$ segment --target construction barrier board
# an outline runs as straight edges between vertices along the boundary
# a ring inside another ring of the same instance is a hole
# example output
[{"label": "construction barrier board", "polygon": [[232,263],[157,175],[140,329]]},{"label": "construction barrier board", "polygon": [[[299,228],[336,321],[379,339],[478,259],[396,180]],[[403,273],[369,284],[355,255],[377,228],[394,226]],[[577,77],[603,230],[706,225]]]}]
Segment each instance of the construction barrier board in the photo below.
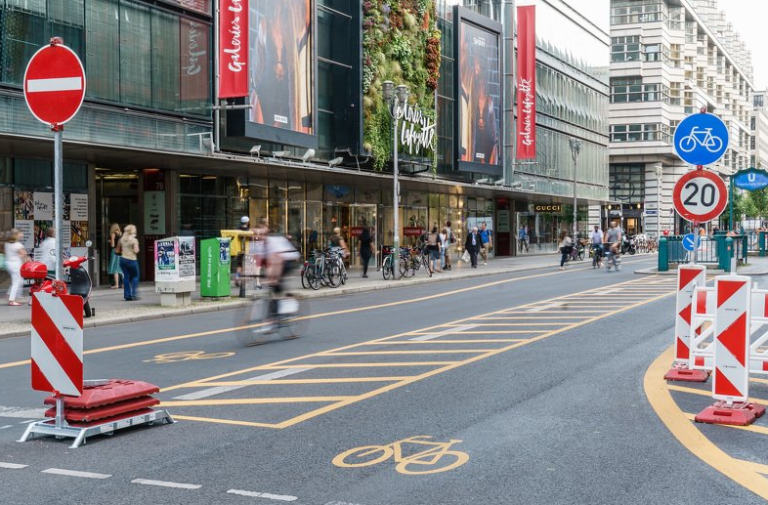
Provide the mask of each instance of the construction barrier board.
[{"label": "construction barrier board", "polygon": [[713,398],[730,403],[747,402],[749,393],[749,371],[751,282],[750,277],[730,275],[718,277],[715,282],[717,304],[715,324]]}]

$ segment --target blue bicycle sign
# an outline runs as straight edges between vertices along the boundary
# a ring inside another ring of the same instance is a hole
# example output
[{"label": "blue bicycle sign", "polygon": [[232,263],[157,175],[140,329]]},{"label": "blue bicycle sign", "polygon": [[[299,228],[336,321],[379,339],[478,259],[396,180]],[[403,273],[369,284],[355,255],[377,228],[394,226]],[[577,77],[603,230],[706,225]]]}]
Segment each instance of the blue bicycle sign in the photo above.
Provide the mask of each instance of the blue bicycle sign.
[{"label": "blue bicycle sign", "polygon": [[704,113],[698,113],[688,117],[679,124],[674,134],[674,146],[679,157],[684,161],[693,165],[708,165],[716,162],[723,156],[728,146],[729,135],[725,124],[715,115]]}]

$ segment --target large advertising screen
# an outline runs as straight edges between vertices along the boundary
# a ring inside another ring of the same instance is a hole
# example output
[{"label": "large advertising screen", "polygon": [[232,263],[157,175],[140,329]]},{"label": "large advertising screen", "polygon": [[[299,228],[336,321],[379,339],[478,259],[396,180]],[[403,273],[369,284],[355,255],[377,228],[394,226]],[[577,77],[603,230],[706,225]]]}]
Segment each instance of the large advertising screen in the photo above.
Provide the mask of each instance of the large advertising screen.
[{"label": "large advertising screen", "polygon": [[493,173],[499,170],[501,153],[500,141],[501,137],[500,119],[501,115],[501,74],[500,37],[499,33],[483,28],[460,16],[459,21],[458,55],[459,61],[458,90],[459,90],[458,145],[459,169],[487,173]]},{"label": "large advertising screen", "polygon": [[251,106],[248,117],[249,121],[256,124],[306,135],[314,135],[313,48],[313,0],[250,0],[249,27],[249,102]]}]

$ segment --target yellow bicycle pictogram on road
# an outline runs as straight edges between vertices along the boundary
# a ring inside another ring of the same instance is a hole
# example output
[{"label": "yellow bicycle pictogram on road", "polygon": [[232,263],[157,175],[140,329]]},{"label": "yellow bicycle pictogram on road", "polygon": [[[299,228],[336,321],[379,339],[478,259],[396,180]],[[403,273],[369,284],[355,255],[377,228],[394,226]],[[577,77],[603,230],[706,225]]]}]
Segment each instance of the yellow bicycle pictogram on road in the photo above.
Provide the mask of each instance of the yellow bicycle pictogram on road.
[{"label": "yellow bicycle pictogram on road", "polygon": [[[338,455],[332,460],[333,464],[338,467],[349,468],[362,467],[376,465],[394,457],[397,472],[408,475],[424,475],[447,471],[458,467],[469,461],[469,455],[463,451],[450,450],[453,445],[462,441],[453,439],[448,442],[433,442],[431,436],[414,436],[386,445],[376,445],[353,448]],[[404,455],[403,446],[407,444],[426,447],[427,449]]]},{"label": "yellow bicycle pictogram on road", "polygon": [[206,353],[203,351],[182,351],[156,355],[153,359],[143,360],[145,362],[154,362],[159,364],[170,363],[193,360],[216,359],[229,357],[234,355],[234,352]]}]

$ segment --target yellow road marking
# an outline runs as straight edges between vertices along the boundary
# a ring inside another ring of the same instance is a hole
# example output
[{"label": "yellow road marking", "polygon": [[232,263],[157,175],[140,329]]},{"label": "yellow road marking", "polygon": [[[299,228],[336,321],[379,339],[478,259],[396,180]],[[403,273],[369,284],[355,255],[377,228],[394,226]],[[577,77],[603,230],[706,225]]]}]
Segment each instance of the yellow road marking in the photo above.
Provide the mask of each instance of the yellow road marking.
[{"label": "yellow road marking", "polygon": [[292,397],[270,398],[253,398],[231,399],[222,399],[188,400],[176,400],[164,401],[160,404],[164,407],[212,406],[233,405],[275,404],[296,403],[336,402],[356,398],[353,396],[319,396],[315,397]]},{"label": "yellow road marking", "polygon": [[644,380],[644,387],[646,395],[655,412],[677,440],[694,455],[713,468],[764,499],[768,500],[768,481],[751,465],[744,464],[741,460],[733,458],[718,447],[699,431],[697,427],[689,421],[685,414],[677,405],[670,393],[666,382],[663,378],[674,358],[674,348],[671,347],[656,359],[646,372]]},{"label": "yellow road marking", "polygon": [[447,350],[421,349],[423,350],[410,350],[388,351],[351,352],[334,352],[320,353],[319,356],[367,356],[390,355],[407,355],[430,354],[461,354],[465,353],[469,354],[476,353],[478,354],[487,352],[491,349],[474,350],[470,349],[464,350],[459,350],[457,349]]},{"label": "yellow road marking", "polygon": [[[484,317],[483,320],[541,320],[542,318],[538,316],[521,315],[519,316],[502,316]],[[563,319],[586,318],[590,316],[585,315],[577,316],[579,315],[575,315],[573,316],[559,316],[547,317],[547,319],[551,319],[556,320]]]},{"label": "yellow road marking", "polygon": [[[498,330],[476,331],[462,331],[452,332],[447,330],[439,332],[442,334],[449,335],[469,335],[476,334],[480,335],[493,334],[524,334],[545,333],[547,330]],[[435,332],[412,332],[411,335],[431,335]]]},{"label": "yellow road marking", "polygon": [[411,345],[448,344],[453,343],[504,343],[524,341],[526,339],[492,339],[444,340],[439,338],[426,341],[400,341],[378,342],[374,344],[367,344],[370,345],[398,345],[402,344]]},{"label": "yellow road marking", "polygon": [[[512,323],[501,322],[499,323],[481,323],[473,324],[473,326],[480,327],[508,326],[546,326],[559,325],[570,324],[567,322],[553,322],[541,323],[535,322]],[[443,327],[460,327],[465,326],[465,324],[444,324]]]},{"label": "yellow road marking", "polygon": [[398,376],[396,377],[356,377],[307,379],[286,379],[264,380],[224,381],[216,381],[192,383],[185,384],[184,387],[189,388],[207,388],[213,386],[247,386],[270,385],[295,385],[318,384],[380,382],[392,382],[406,380],[413,376]]},{"label": "yellow road marking", "polygon": [[275,370],[290,369],[305,368],[309,367],[314,368],[364,368],[387,367],[431,366],[442,366],[457,363],[461,363],[461,361],[424,361],[420,362],[402,362],[350,363],[337,363],[325,364],[303,363],[295,365],[264,365],[255,369],[260,370]]},{"label": "yellow road marking", "polygon": [[[350,309],[314,314],[302,317],[301,320],[315,319],[378,309],[431,300],[515,282],[537,278],[559,275],[563,273],[559,271],[537,274],[486,283],[477,286],[473,286],[426,296]],[[256,328],[261,326],[265,323],[233,327],[162,338],[100,348],[84,351],[84,355],[96,354],[183,340],[203,337]],[[29,365],[30,359],[0,364],[0,369]],[[587,270],[587,268],[574,268],[571,272]],[[237,310],[234,306],[231,310]]]},{"label": "yellow road marking", "polygon": [[178,415],[174,413],[173,418],[176,420],[185,420],[203,422],[232,425],[252,427],[278,428],[278,425],[274,424],[232,420],[224,419],[220,419],[192,416]]},{"label": "yellow road marking", "polygon": [[[675,385],[668,385],[669,390],[692,394],[702,396],[712,397],[711,389],[709,390],[704,390],[693,388]],[[756,402],[764,405],[768,404],[768,400],[750,397],[748,401],[752,402]]]},{"label": "yellow road marking", "polygon": [[[755,425],[742,426],[730,425],[717,425],[722,427],[738,429],[744,431],[756,433],[763,435],[768,435],[768,428],[766,427]],[[696,414],[690,413],[684,413],[686,417],[690,420],[695,422]],[[762,465],[767,468],[768,468],[768,465]]]}]

